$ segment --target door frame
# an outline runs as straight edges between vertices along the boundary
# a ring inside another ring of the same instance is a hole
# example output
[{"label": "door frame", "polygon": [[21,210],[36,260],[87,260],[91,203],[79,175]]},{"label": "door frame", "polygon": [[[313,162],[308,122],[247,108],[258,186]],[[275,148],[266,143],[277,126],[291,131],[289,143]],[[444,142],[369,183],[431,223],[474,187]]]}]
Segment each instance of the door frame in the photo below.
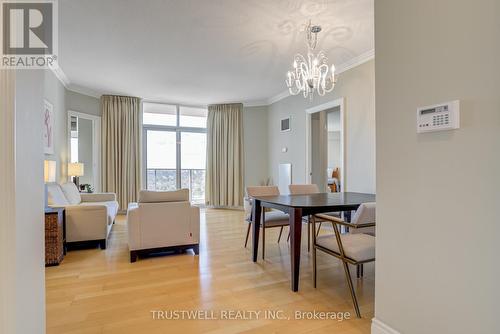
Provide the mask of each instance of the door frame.
[{"label": "door frame", "polygon": [[306,148],[305,153],[306,169],[306,173],[305,177],[306,183],[311,183],[312,177],[312,135],[311,131],[312,121],[311,123],[312,114],[330,109],[336,107],[340,107],[340,129],[341,133],[340,140],[340,157],[341,161],[340,165],[341,169],[341,174],[340,179],[342,191],[347,191],[346,177],[345,140],[345,97],[340,97],[340,98],[315,106],[305,110],[306,134]]},{"label": "door frame", "polygon": [[[93,133],[92,138],[92,154],[93,164],[92,169],[93,173],[94,191],[96,192],[100,192],[101,186],[101,117],[71,110],[67,110],[67,137],[68,163],[71,162],[71,116],[90,120],[92,123],[92,129]],[[68,174],[68,180],[71,178]]]}]

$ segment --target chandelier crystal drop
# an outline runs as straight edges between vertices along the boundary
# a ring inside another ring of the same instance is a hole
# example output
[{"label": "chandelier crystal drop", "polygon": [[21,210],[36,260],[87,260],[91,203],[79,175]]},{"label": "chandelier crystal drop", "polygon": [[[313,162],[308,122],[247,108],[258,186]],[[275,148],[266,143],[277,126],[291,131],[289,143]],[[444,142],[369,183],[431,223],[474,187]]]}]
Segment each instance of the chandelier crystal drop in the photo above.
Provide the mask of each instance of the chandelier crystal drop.
[{"label": "chandelier crystal drop", "polygon": [[332,63],[331,68],[328,64],[328,60],[325,54],[321,49],[315,56],[313,52],[316,47],[318,41],[317,36],[321,30],[321,26],[312,26],[310,20],[306,28],[306,34],[308,50],[306,57],[298,53],[294,56],[293,67],[287,74],[286,84],[291,95],[303,94],[304,98],[308,97],[312,100],[315,90],[319,96],[323,96],[327,93],[332,91],[336,82],[335,71],[335,67]]}]

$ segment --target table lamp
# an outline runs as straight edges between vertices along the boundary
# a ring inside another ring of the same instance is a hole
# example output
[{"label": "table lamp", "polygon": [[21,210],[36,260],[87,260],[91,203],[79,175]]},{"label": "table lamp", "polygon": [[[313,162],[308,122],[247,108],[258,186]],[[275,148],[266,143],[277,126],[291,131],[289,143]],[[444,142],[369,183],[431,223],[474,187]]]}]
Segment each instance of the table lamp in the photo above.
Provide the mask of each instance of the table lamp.
[{"label": "table lamp", "polygon": [[56,161],[48,160],[44,160],[44,172],[45,192],[45,207],[49,206],[48,205],[48,194],[47,183],[51,183],[56,182]]},{"label": "table lamp", "polygon": [[79,190],[79,177],[84,175],[84,164],[82,163],[69,163],[68,166],[68,175],[72,177],[73,177],[73,181]]}]

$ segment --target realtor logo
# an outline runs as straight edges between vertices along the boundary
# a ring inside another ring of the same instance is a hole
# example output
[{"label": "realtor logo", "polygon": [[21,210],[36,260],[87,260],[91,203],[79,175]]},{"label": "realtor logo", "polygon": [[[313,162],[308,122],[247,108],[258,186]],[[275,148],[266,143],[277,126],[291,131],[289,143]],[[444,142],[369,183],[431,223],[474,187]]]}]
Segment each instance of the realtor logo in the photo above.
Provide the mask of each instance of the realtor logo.
[{"label": "realtor logo", "polygon": [[34,69],[54,67],[56,58],[57,34],[57,4],[55,0],[48,1],[33,1],[29,2],[23,1],[5,0],[1,2],[2,31],[1,35],[2,39],[2,53],[1,68],[17,68]]}]

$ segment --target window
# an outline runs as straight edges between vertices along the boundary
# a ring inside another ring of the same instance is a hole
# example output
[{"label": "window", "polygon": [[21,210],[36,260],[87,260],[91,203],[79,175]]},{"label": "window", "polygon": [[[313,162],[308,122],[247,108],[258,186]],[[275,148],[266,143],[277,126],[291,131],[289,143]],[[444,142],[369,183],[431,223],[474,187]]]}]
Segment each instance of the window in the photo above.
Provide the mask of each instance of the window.
[{"label": "window", "polygon": [[143,124],[155,125],[172,126],[177,126],[177,106],[173,105],[162,104],[156,103],[143,103]]},{"label": "window", "polygon": [[148,190],[167,191],[183,188],[189,188],[191,201],[200,204],[205,202],[205,172],[206,150],[206,133],[207,109],[203,108],[161,104],[157,103],[143,103],[144,142],[145,177],[146,186]]},{"label": "window", "polygon": [[208,111],[204,108],[197,108],[180,106],[180,127],[187,127],[206,128],[207,116]]}]

